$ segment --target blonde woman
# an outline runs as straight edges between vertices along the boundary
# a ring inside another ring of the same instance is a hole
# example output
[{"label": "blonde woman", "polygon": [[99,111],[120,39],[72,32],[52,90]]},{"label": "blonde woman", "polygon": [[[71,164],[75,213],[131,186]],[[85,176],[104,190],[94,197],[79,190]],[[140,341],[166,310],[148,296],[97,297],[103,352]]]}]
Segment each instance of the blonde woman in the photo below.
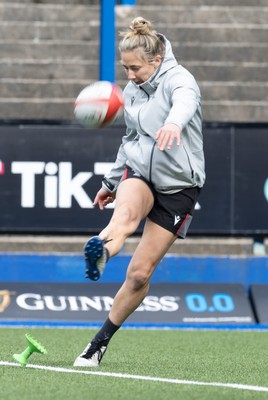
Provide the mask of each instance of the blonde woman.
[{"label": "blonde woman", "polygon": [[153,30],[151,22],[141,17],[137,17],[132,22],[128,31],[123,33],[119,47],[122,65],[129,81],[124,90],[126,133],[122,140],[113,169],[104,177],[102,187],[97,194],[94,202],[101,210],[116,198],[114,213],[108,225],[96,236],[89,239],[84,248],[86,264],[86,276],[94,281],[99,279],[109,258],[114,256],[120,251],[127,237],[135,232],[141,221],[145,219],[144,229],[139,243],[128,266],[125,281],[116,295],[109,315],[102,327],[75,362],[73,366],[95,367],[99,365],[113,335],[141,303],[147,294],[151,277],[155,269],[174,241],[178,238],[184,239],[187,233],[198,196],[205,180],[202,128],[202,119],[199,88],[194,78],[185,68],[178,64],[172,52],[171,44],[165,36]]}]

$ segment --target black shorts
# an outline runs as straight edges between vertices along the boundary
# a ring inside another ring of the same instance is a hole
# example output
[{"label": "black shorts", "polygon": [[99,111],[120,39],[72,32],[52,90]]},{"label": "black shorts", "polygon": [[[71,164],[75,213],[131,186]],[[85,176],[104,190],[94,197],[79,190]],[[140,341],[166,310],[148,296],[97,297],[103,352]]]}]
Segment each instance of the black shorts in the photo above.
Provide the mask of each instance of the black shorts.
[{"label": "black shorts", "polygon": [[172,233],[182,239],[185,238],[191,222],[194,209],[201,189],[196,187],[187,188],[173,194],[165,194],[157,192],[152,184],[143,177],[135,172],[130,168],[126,168],[124,173],[123,180],[131,178],[137,178],[143,180],[148,185],[152,192],[154,197],[154,204],[148,215],[149,219]]}]

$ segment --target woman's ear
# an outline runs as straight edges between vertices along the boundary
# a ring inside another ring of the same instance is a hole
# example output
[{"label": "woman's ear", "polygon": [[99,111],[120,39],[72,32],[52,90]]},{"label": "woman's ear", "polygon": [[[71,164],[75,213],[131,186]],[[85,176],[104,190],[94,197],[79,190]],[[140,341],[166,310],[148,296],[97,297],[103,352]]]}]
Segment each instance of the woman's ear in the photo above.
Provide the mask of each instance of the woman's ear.
[{"label": "woman's ear", "polygon": [[156,68],[160,65],[162,61],[162,57],[160,55],[156,55],[154,58],[154,63],[156,67]]}]

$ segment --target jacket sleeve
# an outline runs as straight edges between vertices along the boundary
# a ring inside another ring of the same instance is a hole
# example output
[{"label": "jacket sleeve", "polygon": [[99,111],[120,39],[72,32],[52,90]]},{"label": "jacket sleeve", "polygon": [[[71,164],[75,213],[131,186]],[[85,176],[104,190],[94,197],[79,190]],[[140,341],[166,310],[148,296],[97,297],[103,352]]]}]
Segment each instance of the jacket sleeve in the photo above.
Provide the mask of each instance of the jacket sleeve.
[{"label": "jacket sleeve", "polygon": [[178,125],[181,130],[183,130],[193,117],[196,111],[200,104],[201,98],[200,91],[198,85],[193,77],[190,73],[184,76],[183,82],[175,82],[170,89],[171,91],[171,103],[172,105],[168,116],[165,121],[165,124],[172,123]]},{"label": "jacket sleeve", "polygon": [[127,158],[124,149],[124,144],[129,141],[133,140],[136,137],[137,133],[136,131],[131,129],[127,128],[126,133],[122,138],[122,142],[119,148],[115,162],[110,172],[105,175],[102,182],[102,187],[112,193],[116,191],[117,187],[120,182],[123,175],[126,164]]}]

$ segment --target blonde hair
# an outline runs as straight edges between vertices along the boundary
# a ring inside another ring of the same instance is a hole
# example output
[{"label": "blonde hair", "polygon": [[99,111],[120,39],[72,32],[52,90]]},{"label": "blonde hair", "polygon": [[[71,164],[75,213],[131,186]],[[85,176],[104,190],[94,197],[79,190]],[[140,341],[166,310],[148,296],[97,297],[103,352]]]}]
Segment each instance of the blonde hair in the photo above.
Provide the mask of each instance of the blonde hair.
[{"label": "blonde hair", "polygon": [[153,30],[151,22],[147,20],[142,17],[136,17],[131,23],[128,32],[121,32],[120,34],[123,38],[119,44],[119,51],[124,52],[133,51],[137,49],[141,49],[141,57],[145,59],[149,62],[152,62],[155,56],[159,54],[162,58],[165,53],[165,48],[163,36]]}]

